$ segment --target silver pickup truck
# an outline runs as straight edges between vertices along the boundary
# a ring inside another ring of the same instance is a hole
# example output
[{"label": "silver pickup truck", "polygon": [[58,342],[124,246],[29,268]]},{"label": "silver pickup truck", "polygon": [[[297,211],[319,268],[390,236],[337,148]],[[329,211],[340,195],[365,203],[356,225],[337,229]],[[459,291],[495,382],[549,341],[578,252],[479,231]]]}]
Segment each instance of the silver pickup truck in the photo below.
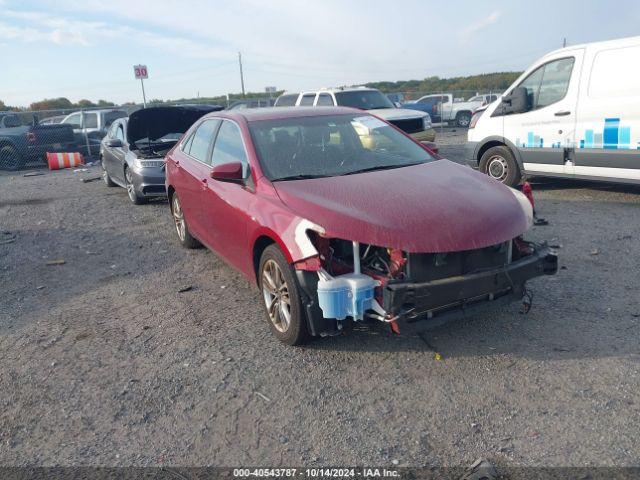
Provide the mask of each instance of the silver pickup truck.
[{"label": "silver pickup truck", "polygon": [[406,109],[413,109],[429,113],[434,123],[445,123],[454,124],[459,127],[468,127],[473,113],[478,108],[493,102],[500,96],[496,94],[481,94],[473,96],[467,100],[455,98],[453,94],[443,93],[425,95],[414,101],[405,103],[401,106]]},{"label": "silver pickup truck", "polygon": [[100,144],[112,123],[117,119],[127,117],[128,113],[124,110],[116,109],[100,109],[75,112],[67,115],[60,123],[72,126],[75,138],[81,153],[89,157],[98,155],[100,150]]}]

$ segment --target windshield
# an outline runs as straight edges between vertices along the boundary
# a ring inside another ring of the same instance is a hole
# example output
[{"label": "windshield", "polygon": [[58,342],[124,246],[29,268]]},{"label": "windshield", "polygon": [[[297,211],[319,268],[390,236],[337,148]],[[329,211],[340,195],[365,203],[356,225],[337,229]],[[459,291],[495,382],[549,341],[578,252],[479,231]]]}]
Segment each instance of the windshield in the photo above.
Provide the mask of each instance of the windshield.
[{"label": "windshield", "polygon": [[435,159],[426,150],[384,122],[368,114],[350,114],[254,121],[249,123],[251,133],[264,174],[272,181],[334,176],[357,173],[365,171],[395,168],[428,162]]},{"label": "windshield", "polygon": [[341,106],[352,107],[365,110],[376,109],[395,108],[394,104],[384,95],[380,92],[376,90],[353,90],[355,91],[336,92],[335,95],[337,104]]}]

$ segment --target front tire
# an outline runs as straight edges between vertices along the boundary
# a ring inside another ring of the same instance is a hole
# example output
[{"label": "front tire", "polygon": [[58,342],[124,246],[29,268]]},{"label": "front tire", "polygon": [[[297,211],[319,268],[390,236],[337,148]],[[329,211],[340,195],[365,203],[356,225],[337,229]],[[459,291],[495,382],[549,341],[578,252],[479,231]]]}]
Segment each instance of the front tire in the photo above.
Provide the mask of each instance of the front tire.
[{"label": "front tire", "polygon": [[265,249],[260,259],[258,281],[268,322],[274,335],[283,343],[287,345],[299,345],[305,343],[309,337],[298,284],[292,266],[288,263],[279,247],[273,243]]},{"label": "front tire", "polygon": [[22,155],[18,151],[14,146],[10,145],[5,145],[0,148],[0,169],[12,171],[17,170],[21,168],[25,165],[26,161]]},{"label": "front tire", "polygon": [[520,182],[522,176],[519,167],[511,150],[505,146],[496,146],[489,149],[482,155],[479,166],[480,171],[487,174],[492,178],[508,186],[513,187],[517,186]]},{"label": "front tire", "polygon": [[125,167],[125,186],[127,190],[128,196],[131,201],[134,205],[141,205],[146,203],[146,198],[142,197],[136,192],[135,187],[133,183],[133,177],[130,168]]},{"label": "front tire", "polygon": [[191,249],[199,248],[202,244],[190,234],[178,195],[175,191],[170,199],[171,211],[180,243],[184,248]]}]

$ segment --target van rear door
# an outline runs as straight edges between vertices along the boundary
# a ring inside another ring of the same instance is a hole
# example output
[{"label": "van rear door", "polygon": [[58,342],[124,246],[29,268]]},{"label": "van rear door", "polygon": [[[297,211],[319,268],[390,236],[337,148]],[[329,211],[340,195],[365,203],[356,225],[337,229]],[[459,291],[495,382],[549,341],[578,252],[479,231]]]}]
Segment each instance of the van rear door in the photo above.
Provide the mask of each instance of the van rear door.
[{"label": "van rear door", "polygon": [[529,98],[529,109],[524,112],[504,115],[504,136],[518,149],[526,172],[556,175],[569,176],[573,175],[573,166],[571,152],[574,146],[577,101],[584,49],[563,50],[541,60],[517,86],[526,88]]},{"label": "van rear door", "polygon": [[578,107],[576,134],[575,167],[575,175],[633,181],[640,181],[640,62],[640,38],[634,38],[588,49],[585,59],[585,65]]}]

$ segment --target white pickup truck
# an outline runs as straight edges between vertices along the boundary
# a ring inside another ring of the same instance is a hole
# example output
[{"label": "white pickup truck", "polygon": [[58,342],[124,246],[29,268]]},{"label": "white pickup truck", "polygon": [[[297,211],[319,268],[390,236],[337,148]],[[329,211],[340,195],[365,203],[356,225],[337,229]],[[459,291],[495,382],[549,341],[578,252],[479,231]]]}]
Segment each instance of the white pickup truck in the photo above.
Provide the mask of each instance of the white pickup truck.
[{"label": "white pickup truck", "polygon": [[498,94],[485,94],[473,96],[469,100],[457,99],[451,94],[443,93],[445,94],[434,94],[426,95],[412,102],[403,104],[403,108],[416,109],[429,113],[434,123],[455,123],[456,126],[463,127],[468,127],[473,113],[477,108],[493,102],[498,98]]}]

